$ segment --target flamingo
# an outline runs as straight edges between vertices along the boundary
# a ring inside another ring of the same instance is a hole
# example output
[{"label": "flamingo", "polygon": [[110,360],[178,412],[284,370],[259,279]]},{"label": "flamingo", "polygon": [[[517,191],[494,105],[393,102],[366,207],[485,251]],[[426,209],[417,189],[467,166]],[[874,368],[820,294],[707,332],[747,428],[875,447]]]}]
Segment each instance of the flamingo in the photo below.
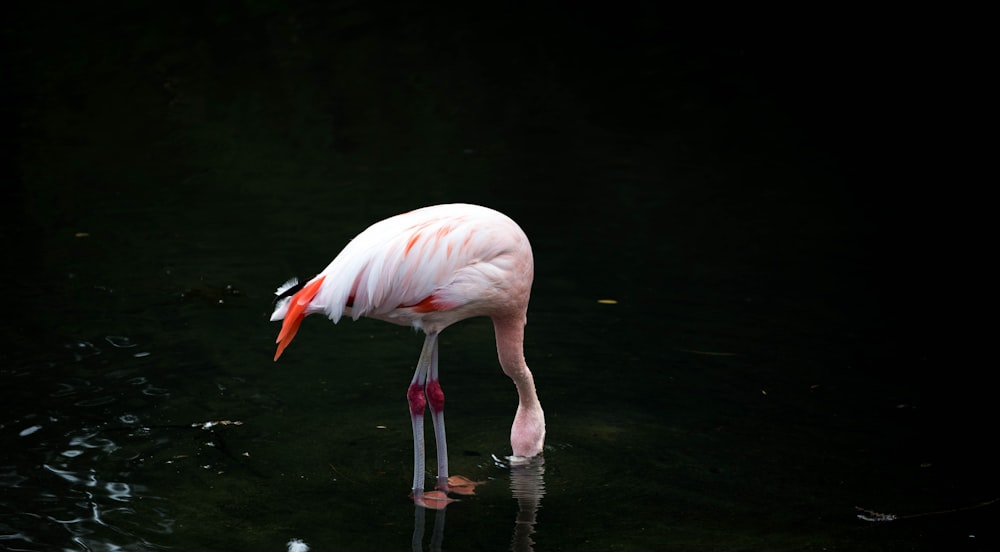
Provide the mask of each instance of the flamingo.
[{"label": "flamingo", "polygon": [[[280,287],[271,321],[283,320],[274,361],[278,360],[295,335],[304,317],[313,313],[324,313],[336,324],[344,314],[355,320],[363,316],[422,330],[425,334],[422,350],[406,394],[411,419],[414,451],[412,497],[416,505],[439,510],[453,500],[446,493],[461,492],[462,483],[449,485],[448,458],[444,419],[444,395],[439,382],[438,359],[438,336],[447,326],[468,318],[482,316],[493,319],[499,363],[504,373],[513,380],[519,400],[511,430],[510,439],[514,459],[541,455],[545,436],[544,416],[523,351],[523,337],[533,273],[533,259],[529,241],[520,227],[506,215],[485,207],[467,204],[447,204],[421,208],[377,222],[352,239],[325,269],[303,285],[292,279]],[[424,494],[425,461],[423,421],[429,405],[437,449],[437,489]]]}]

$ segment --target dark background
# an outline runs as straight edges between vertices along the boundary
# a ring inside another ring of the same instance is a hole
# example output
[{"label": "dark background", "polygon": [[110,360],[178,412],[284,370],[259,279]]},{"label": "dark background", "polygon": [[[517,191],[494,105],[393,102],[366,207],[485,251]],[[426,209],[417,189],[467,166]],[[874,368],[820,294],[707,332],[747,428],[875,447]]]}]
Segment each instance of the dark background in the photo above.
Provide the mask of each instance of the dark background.
[{"label": "dark background", "polygon": [[[660,4],[571,5],[260,2],[152,4],[15,4],[1,25],[3,42],[4,285],[10,294],[3,361],[14,366],[42,356],[72,330],[58,320],[78,304],[89,275],[117,288],[212,288],[237,280],[263,306],[269,289],[290,274],[320,270],[345,240],[371,221],[420,205],[459,200],[485,203],[510,213],[531,235],[540,267],[534,303],[544,324],[566,327],[561,339],[585,343],[589,330],[570,326],[558,298],[568,289],[609,290],[632,309],[613,321],[635,359],[659,359],[655,341],[683,347],[691,340],[708,348],[758,343],[772,363],[758,363],[748,379],[828,377],[839,382],[836,404],[845,428],[881,424],[889,459],[936,466],[915,491],[944,510],[996,498],[995,456],[989,452],[994,416],[990,319],[993,309],[992,171],[986,166],[989,111],[984,105],[984,37],[972,15],[858,11],[694,14]],[[732,300],[750,303],[753,317],[730,322]],[[191,281],[161,281],[167,265],[191,272]],[[102,307],[140,313],[145,306],[120,299]],[[82,246],[73,233],[92,229],[104,234]],[[789,359],[811,359],[814,366],[798,376],[801,367]]]},{"label": "dark background", "polygon": [[[950,388],[960,395],[977,388],[941,374],[979,374],[977,347],[988,336],[977,314],[991,307],[989,173],[979,172],[984,148],[978,133],[988,116],[981,108],[981,38],[974,25],[926,13],[888,14],[870,10],[832,14],[731,14],[718,20],[646,3],[569,8],[560,4],[417,7],[393,3],[182,3],[172,10],[113,2],[84,7],[65,3],[16,5],[3,25],[6,62],[3,105],[6,207],[3,235],[15,285],[30,289],[51,253],[45,238],[53,225],[73,225],[87,219],[87,202],[142,201],[149,188],[170,182],[172,197],[221,201],[218,220],[240,217],[224,200],[247,188],[268,187],[295,194],[294,184],[261,179],[173,182],[222,162],[237,164],[221,141],[275,142],[261,165],[280,159],[292,180],[303,173],[328,174],[346,157],[359,166],[420,158],[434,176],[458,170],[425,155],[420,116],[437,118],[435,133],[459,132],[482,153],[503,157],[508,174],[537,151],[552,151],[553,171],[579,170],[542,183],[506,177],[488,193],[502,198],[565,197],[565,207],[539,216],[568,217],[574,204],[595,201],[627,216],[629,207],[600,183],[580,177],[588,168],[571,160],[596,148],[634,163],[657,163],[676,171],[716,171],[743,175],[709,182],[718,189],[670,192],[735,199],[758,214],[707,213],[703,225],[740,225],[738,232],[779,232],[815,271],[841,272],[848,280],[839,298],[859,308],[858,330],[872,343],[908,349],[915,361],[884,366],[890,377],[921,378],[936,392]],[[625,240],[639,245],[684,232],[691,221],[664,220]],[[424,191],[428,203],[447,200],[443,182],[405,182]],[[43,183],[29,173],[37,165],[64,171]],[[99,166],[86,157],[116,149],[117,162]],[[377,135],[379,147],[365,146],[366,132]],[[668,201],[675,196],[654,189],[649,196]],[[158,174],[142,174],[156,157]]]}]

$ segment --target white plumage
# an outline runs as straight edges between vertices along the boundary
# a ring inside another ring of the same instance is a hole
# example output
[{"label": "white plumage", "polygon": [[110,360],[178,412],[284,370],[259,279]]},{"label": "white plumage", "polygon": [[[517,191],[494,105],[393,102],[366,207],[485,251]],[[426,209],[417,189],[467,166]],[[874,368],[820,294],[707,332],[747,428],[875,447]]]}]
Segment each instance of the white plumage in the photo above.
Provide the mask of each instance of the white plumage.
[{"label": "white plumage", "polygon": [[[434,323],[433,331],[439,331],[458,320],[479,315],[475,304],[505,291],[510,285],[507,272],[520,268],[530,285],[533,269],[528,241],[519,227],[505,215],[486,207],[464,204],[448,204],[419,209],[398,215],[373,224],[347,244],[332,262],[305,285],[323,277],[323,282],[305,311],[305,315],[323,312],[336,323],[345,314],[356,320],[366,316],[423,329],[428,318]],[[287,299],[282,299],[271,316],[272,321],[283,319],[289,307]],[[433,296],[437,308],[426,312],[411,308]],[[527,250],[528,266],[517,267],[513,254]],[[278,289],[278,295],[297,283],[294,278]]]}]

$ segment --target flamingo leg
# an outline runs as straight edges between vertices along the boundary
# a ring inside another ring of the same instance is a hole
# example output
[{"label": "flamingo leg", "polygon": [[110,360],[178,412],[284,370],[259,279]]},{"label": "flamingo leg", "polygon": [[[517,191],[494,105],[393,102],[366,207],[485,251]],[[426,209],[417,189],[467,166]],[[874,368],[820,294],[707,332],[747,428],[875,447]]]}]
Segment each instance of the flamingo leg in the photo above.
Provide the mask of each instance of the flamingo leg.
[{"label": "flamingo leg", "polygon": [[407,393],[407,399],[410,411],[414,448],[414,467],[412,491],[416,497],[422,494],[424,487],[425,454],[423,422],[426,405],[426,384],[436,345],[436,334],[427,334],[416,368]]},{"label": "flamingo leg", "polygon": [[436,489],[448,492],[448,456],[446,435],[444,419],[444,394],[439,382],[438,361],[438,344],[435,338],[433,346],[426,390],[426,395],[429,403],[435,435],[437,454],[437,480]]},{"label": "flamingo leg", "polygon": [[[439,510],[455,500],[446,495],[449,490],[448,481],[447,449],[443,416],[444,396],[438,381],[437,333],[428,333],[414,375],[408,390],[407,397],[410,410],[414,444],[414,475],[412,493],[415,504],[422,507]],[[429,402],[437,447],[438,467],[436,490],[424,494],[425,446],[423,427],[424,412]]]}]

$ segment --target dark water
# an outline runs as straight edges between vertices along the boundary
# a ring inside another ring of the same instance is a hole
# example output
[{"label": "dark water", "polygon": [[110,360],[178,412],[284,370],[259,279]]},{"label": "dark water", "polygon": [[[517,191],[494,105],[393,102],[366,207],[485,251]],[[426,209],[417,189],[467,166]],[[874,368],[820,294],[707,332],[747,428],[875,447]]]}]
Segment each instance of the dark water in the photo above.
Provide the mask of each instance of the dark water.
[{"label": "dark water", "polygon": [[[887,103],[889,76],[875,69],[888,56],[875,40],[847,47],[808,34],[771,43],[754,36],[676,40],[671,17],[656,10],[452,9],[388,5],[248,2],[241,5],[21,7],[2,24],[8,69],[4,87],[6,314],[0,372],[0,547],[11,550],[282,550],[296,537],[318,550],[989,550],[997,545],[997,483],[989,374],[986,331],[956,313],[960,304],[989,304],[973,290],[983,281],[977,218],[940,226],[950,202],[914,192],[881,167],[900,159],[904,103]],[[373,221],[419,206],[454,201],[481,203],[509,213],[532,238],[537,268],[525,349],[549,423],[544,461],[512,468],[503,459],[517,395],[497,366],[491,328],[485,320],[467,321],[441,336],[453,471],[488,483],[443,514],[415,511],[408,498],[411,446],[404,394],[422,340],[410,330],[370,321],[334,325],[310,318],[278,365],[272,362],[276,326],[268,322],[273,289],[291,275],[308,276],[323,268],[349,238]],[[879,524],[859,520],[856,506],[907,517]]]}]

